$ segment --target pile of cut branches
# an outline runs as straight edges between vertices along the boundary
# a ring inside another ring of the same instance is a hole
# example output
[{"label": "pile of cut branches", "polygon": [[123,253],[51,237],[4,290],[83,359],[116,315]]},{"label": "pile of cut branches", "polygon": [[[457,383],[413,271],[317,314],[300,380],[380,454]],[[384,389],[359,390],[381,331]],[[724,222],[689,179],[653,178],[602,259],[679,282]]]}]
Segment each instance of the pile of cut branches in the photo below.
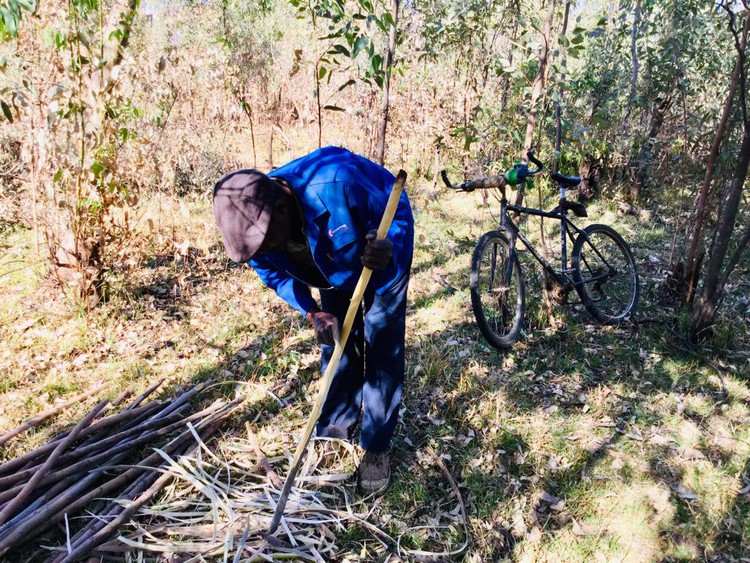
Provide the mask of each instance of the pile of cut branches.
[{"label": "pile of cut branches", "polygon": [[[48,561],[61,562],[78,561],[114,537],[119,527],[167,483],[171,476],[163,471],[172,458],[187,455],[216,431],[221,423],[240,403],[241,398],[229,403],[217,401],[205,409],[191,414],[191,401],[207,384],[197,385],[171,401],[145,400],[158,386],[158,382],[118,413],[104,416],[123,396],[112,402],[101,401],[71,429],[56,436],[43,446],[0,465],[0,558],[24,544],[35,540],[55,526],[65,524],[66,546],[53,554]],[[71,536],[69,518],[80,515],[85,508],[90,517],[83,527]],[[122,465],[144,449],[152,450],[156,446],[160,447],[133,465]]]},{"label": "pile of cut branches", "polygon": [[[404,522],[397,524],[398,534],[394,536],[392,516],[380,514],[380,501],[358,494],[353,477],[361,452],[349,442],[327,438],[313,438],[291,491],[279,528],[270,536],[268,531],[283,485],[281,477],[293,462],[285,437],[274,431],[265,431],[268,438],[262,446],[248,422],[247,437],[231,435],[215,441],[212,448],[200,447],[165,470],[173,477],[162,497],[144,507],[120,529],[120,536],[99,548],[101,554],[128,552],[133,560],[149,560],[156,556],[171,561],[274,561],[289,560],[314,563],[346,559],[346,551],[352,545],[342,538],[354,529],[364,538],[360,557],[379,561],[455,560],[467,549],[469,536],[464,503],[457,485],[433,450],[427,447],[430,462],[440,467],[455,495],[456,508],[447,515],[451,522],[411,528]],[[401,540],[412,535],[424,535],[434,539],[430,547],[443,548],[437,551],[410,550]]]}]

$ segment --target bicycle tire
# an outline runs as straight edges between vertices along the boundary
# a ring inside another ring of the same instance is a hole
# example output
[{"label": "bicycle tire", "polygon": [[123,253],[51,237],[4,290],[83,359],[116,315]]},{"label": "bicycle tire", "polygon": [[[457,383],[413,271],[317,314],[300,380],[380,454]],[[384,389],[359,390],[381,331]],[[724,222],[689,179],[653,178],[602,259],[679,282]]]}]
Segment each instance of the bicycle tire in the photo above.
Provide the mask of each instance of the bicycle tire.
[{"label": "bicycle tire", "polygon": [[[470,286],[472,309],[481,334],[490,345],[499,349],[508,349],[518,341],[522,329],[525,298],[524,282],[517,257],[513,257],[512,268],[507,268],[510,258],[510,248],[507,236],[497,231],[491,231],[483,235],[478,241],[473,252],[471,265]],[[502,280],[509,275],[507,282]]]},{"label": "bicycle tire", "polygon": [[623,238],[611,227],[599,224],[592,224],[583,229],[583,233],[577,237],[572,252],[573,279],[584,306],[595,319],[607,324],[616,324],[629,318],[636,309],[640,291],[640,284],[633,254]]}]

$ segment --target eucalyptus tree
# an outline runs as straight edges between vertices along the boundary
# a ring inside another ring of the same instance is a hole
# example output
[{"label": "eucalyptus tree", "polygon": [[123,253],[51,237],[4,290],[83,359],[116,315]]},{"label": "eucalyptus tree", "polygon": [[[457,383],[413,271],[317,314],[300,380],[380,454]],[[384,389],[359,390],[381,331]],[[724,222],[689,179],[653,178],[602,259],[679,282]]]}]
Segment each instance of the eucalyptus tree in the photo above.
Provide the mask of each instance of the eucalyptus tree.
[{"label": "eucalyptus tree", "polygon": [[3,113],[6,120],[15,122],[15,133],[23,139],[28,174],[26,178],[33,209],[35,233],[42,232],[46,238],[51,269],[63,288],[81,305],[90,305],[98,299],[102,284],[102,274],[122,250],[130,232],[128,208],[137,198],[137,189],[122,172],[118,158],[121,149],[134,138],[131,122],[139,113],[120,89],[120,70],[138,9],[138,0],[120,1],[104,4],[96,0],[71,0],[67,2],[44,2],[34,9],[34,17],[20,21],[16,7],[32,10],[32,3],[11,0],[2,10],[2,30],[8,55],[3,65],[6,71],[2,84],[4,98]]},{"label": "eucalyptus tree", "polygon": [[356,0],[350,3],[343,0],[288,0],[296,8],[298,17],[309,21],[321,47],[313,58],[313,70],[314,90],[317,108],[318,144],[322,143],[323,111],[345,111],[338,104],[324,101],[322,90],[324,86],[332,87],[334,75],[343,75],[345,80],[334,86],[336,92],[340,92],[357,83],[362,83],[382,93],[381,118],[378,158],[382,163],[385,146],[385,136],[389,107],[389,92],[394,63],[394,55],[398,39],[397,28],[399,5],[398,1],[387,4],[378,0]]},{"label": "eucalyptus tree", "polygon": [[[423,59],[431,61],[435,68],[436,90],[443,92],[452,101],[444,118],[446,132],[456,143],[465,165],[472,159],[488,165],[497,165],[498,161],[509,158],[508,151],[515,144],[520,142],[519,95],[525,83],[529,65],[535,64],[527,58],[531,51],[523,42],[529,23],[521,13],[526,8],[520,0],[472,0],[461,2],[454,0],[428,0],[417,5],[422,21],[415,47]],[[439,135],[437,142],[444,143],[443,137]]]},{"label": "eucalyptus tree", "polygon": [[[732,130],[732,123],[736,121],[737,104],[736,99],[738,89],[744,88],[745,81],[743,77],[745,60],[744,53],[747,47],[747,37],[750,20],[746,17],[736,43],[737,56],[729,82],[720,116],[716,116],[713,139],[705,161],[705,170],[696,201],[692,226],[687,236],[685,259],[676,265],[677,274],[681,279],[677,280],[680,286],[684,288],[685,300],[687,304],[691,304],[696,292],[705,250],[704,235],[706,224],[714,213],[717,189],[712,189],[714,178],[720,170],[720,151],[728,132]],[[729,20],[734,23],[734,13]]]},{"label": "eucalyptus tree", "polygon": [[[273,82],[274,66],[281,66],[277,56],[277,48],[274,39],[281,32],[269,16],[275,8],[270,2],[249,3],[233,0],[221,0],[221,20],[217,42],[223,46],[226,69],[226,85],[247,119],[250,130],[254,167],[258,161],[255,131],[256,125],[256,109],[268,96],[269,85]],[[277,112],[274,126],[279,127]]]},{"label": "eucalyptus tree", "polygon": [[[656,171],[653,167],[666,160],[658,155],[676,154],[678,160],[671,164],[691,168],[693,155],[701,151],[706,139],[706,125],[716,112],[715,82],[707,78],[720,74],[726,60],[726,33],[717,21],[715,6],[698,0],[665,0],[661,3],[650,0],[623,0],[615,11],[610,2],[588,3],[588,8],[599,21],[586,35],[576,72],[571,73],[568,109],[574,120],[570,138],[576,142],[582,152],[601,162],[614,178],[621,177],[628,181],[627,196],[636,202],[644,193]],[[667,172],[654,187],[676,181],[676,176]]]},{"label": "eucalyptus tree", "polygon": [[[748,107],[747,90],[750,85],[747,75],[747,43],[750,20],[748,1],[743,0],[744,10],[739,14],[735,3],[723,2],[721,7],[726,10],[733,35],[736,54],[735,71],[732,75],[726,107],[733,101],[739,115],[741,140],[729,184],[722,192],[722,197],[717,206],[718,215],[708,255],[699,302],[695,307],[690,327],[690,335],[695,341],[714,321],[728,281],[750,244],[750,225],[747,221],[747,202],[742,210],[743,199],[750,161],[750,111]],[[701,231],[696,227],[693,232],[693,241],[689,249],[700,239]],[[734,236],[739,224],[744,232],[738,237]],[[716,136],[721,137],[721,127]],[[745,222],[741,224],[744,210]]]}]

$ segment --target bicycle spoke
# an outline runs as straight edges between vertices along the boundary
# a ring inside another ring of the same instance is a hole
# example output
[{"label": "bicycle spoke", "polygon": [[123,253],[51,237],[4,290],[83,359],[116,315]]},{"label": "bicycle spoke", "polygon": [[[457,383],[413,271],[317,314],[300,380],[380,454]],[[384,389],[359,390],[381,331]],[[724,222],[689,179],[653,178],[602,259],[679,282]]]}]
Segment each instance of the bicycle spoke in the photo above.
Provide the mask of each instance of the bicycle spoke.
[{"label": "bicycle spoke", "polygon": [[504,236],[496,232],[490,232],[483,236],[478,243],[472,259],[471,293],[473,310],[479,327],[488,342],[496,347],[502,348],[507,347],[517,340],[521,327],[521,316],[523,304],[523,290],[517,261],[510,257],[508,243]]},{"label": "bicycle spoke", "polygon": [[618,322],[630,315],[636,305],[639,291],[639,283],[632,254],[620,236],[612,228],[601,225],[592,225],[586,228],[575,244],[573,252],[574,272],[578,290],[584,305],[596,318],[605,322]]}]

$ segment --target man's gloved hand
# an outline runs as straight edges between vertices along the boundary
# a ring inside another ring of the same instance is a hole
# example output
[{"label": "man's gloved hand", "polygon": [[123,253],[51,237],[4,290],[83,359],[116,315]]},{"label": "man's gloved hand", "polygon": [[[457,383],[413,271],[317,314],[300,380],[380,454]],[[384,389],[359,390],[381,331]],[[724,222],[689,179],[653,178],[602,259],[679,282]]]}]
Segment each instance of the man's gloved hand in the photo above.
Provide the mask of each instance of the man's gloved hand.
[{"label": "man's gloved hand", "polygon": [[376,239],[377,234],[377,230],[371,230],[366,235],[367,242],[361,260],[363,266],[375,271],[385,269],[388,265],[391,258],[393,244],[388,238],[380,239]]},{"label": "man's gloved hand", "polygon": [[338,329],[338,322],[336,316],[321,310],[317,306],[306,313],[306,317],[312,324],[317,339],[319,343],[329,345],[335,345],[333,334],[334,328]]}]

